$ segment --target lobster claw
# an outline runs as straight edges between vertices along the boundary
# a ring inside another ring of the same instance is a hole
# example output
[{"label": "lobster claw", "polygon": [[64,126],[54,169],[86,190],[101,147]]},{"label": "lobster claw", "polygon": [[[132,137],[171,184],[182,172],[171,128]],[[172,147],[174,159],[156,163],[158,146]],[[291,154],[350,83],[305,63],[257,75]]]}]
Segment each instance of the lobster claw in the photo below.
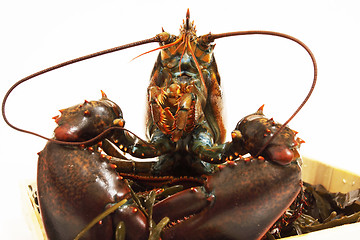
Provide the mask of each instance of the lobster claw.
[{"label": "lobster claw", "polygon": [[[298,150],[300,146],[304,141],[295,137],[297,132],[286,126],[269,143],[270,138],[283,126],[280,124],[275,122],[272,118],[270,119],[266,118],[263,113],[263,104],[258,111],[245,117],[239,121],[235,129],[231,134],[234,146],[234,149],[239,149],[240,154],[250,153],[252,156],[256,156],[260,155],[267,159],[282,165],[286,165],[300,157]],[[263,146],[267,146],[263,149],[262,151]]]},{"label": "lobster claw", "polygon": [[[38,191],[38,196],[43,222],[49,239],[74,239],[81,230],[109,206],[124,199],[131,199],[130,190],[127,183],[117,173],[113,164],[109,164],[108,160],[95,145],[84,147],[62,145],[49,141],[45,147],[39,154],[37,179]],[[123,127],[124,123],[120,108],[106,97],[104,93],[99,101],[88,101],[61,111],[61,116],[55,119],[59,126],[55,129],[55,139],[65,141],[86,141],[96,136],[105,130],[115,125]],[[145,239],[148,233],[146,216],[135,206],[129,203],[114,212],[86,232],[82,239],[114,239],[114,226],[123,221],[127,228],[125,238],[135,240]]]},{"label": "lobster claw", "polygon": [[292,203],[301,189],[301,170],[296,161],[284,166],[259,158],[254,158],[250,160],[239,160],[222,166],[221,170],[212,175],[207,177],[204,187],[198,187],[185,190],[159,202],[154,207],[154,219],[158,220],[165,216],[169,216],[171,223],[163,230],[162,239],[245,239],[260,239]]}]

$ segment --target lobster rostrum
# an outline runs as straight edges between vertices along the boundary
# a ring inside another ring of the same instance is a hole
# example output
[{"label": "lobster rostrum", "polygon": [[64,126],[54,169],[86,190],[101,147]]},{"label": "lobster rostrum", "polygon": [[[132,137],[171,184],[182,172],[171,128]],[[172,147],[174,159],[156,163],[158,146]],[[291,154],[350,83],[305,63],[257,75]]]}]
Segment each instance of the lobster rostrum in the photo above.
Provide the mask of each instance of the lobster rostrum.
[{"label": "lobster rostrum", "polygon": [[[303,140],[296,137],[297,133],[286,126],[307,101],[315,86],[317,71],[315,59],[305,44],[290,36],[276,32],[262,31],[246,31],[198,36],[188,10],[179,35],[175,36],[164,31],[152,38],[92,54],[62,63],[35,73],[18,81],[5,95],[2,106],[3,119],[14,129],[47,139],[48,143],[39,154],[37,183],[40,208],[44,226],[49,239],[244,239],[261,239],[295,199],[301,190],[301,160],[298,150]],[[16,86],[36,76],[73,63],[101,55],[152,42],[159,42],[160,53],[153,69],[147,91],[147,140],[142,139],[124,127],[125,123],[121,109],[102,92],[102,98],[98,101],[88,101],[60,111],[62,115],[54,117],[57,126],[51,139],[14,126],[6,119],[5,104],[9,95]],[[301,45],[309,53],[314,65],[314,82],[306,98],[284,125],[264,117],[262,105],[255,113],[242,118],[231,133],[232,141],[225,142],[225,129],[222,117],[222,101],[219,75],[213,52],[214,46],[213,41],[217,38],[248,34],[265,34],[287,38]],[[143,161],[139,160],[154,157],[158,160]]]}]

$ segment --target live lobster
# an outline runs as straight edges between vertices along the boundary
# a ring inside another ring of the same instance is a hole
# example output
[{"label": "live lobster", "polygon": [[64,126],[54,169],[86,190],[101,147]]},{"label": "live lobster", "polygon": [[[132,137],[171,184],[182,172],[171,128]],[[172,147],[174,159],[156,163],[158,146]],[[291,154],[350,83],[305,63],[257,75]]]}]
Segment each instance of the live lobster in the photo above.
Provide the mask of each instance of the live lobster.
[{"label": "live lobster", "polygon": [[[188,10],[179,35],[175,36],[164,31],[152,38],[124,45],[68,61],[35,73],[18,81],[5,95],[2,106],[3,118],[8,125],[17,130],[47,139],[48,143],[39,154],[37,185],[42,218],[49,239],[168,239],[261,239],[297,197],[301,189],[301,159],[298,150],[303,141],[287,125],[309,99],[316,83],[317,69],[314,56],[305,44],[289,35],[267,31],[244,31],[198,36]],[[14,126],[6,119],[5,106],[7,98],[16,86],[34,77],[67,65],[101,55],[152,42],[159,42],[160,53],[153,69],[147,93],[147,140],[142,139],[124,127],[125,121],[120,107],[108,98],[103,91],[100,101],[87,101],[61,111],[61,115],[54,118],[58,125],[54,132],[54,138],[50,139],[29,131]],[[313,62],[314,70],[313,84],[306,98],[285,124],[279,124],[263,115],[263,105],[254,113],[243,118],[231,133],[232,141],[225,143],[225,129],[222,117],[222,95],[220,87],[220,77],[213,53],[214,39],[247,34],[264,34],[287,38],[301,45],[309,54]],[[136,160],[155,157],[159,159],[145,162]],[[128,154],[137,159],[128,159]]]}]

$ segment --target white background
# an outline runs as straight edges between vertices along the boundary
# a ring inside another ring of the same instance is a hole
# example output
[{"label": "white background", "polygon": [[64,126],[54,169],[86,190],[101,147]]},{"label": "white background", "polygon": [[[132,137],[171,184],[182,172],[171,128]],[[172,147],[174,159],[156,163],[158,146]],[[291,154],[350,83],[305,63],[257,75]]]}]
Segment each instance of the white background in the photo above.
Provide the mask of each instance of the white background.
[{"label": "white background", "polygon": [[[356,0],[284,1],[202,1],[198,4],[193,1],[133,1],[125,4],[120,1],[78,1],[19,1],[13,0],[0,3],[0,25],[1,29],[0,46],[0,97],[18,80],[39,70],[76,57],[127,43],[155,36],[163,26],[165,30],[176,35],[188,7],[200,35],[210,32],[217,33],[241,30],[267,30],[283,32],[298,38],[309,46],[318,61],[319,77],[315,91],[307,104],[290,124],[306,142],[302,147],[302,154],[351,171],[360,174],[358,147],[360,130],[359,121],[359,72],[360,40],[359,31],[360,15]],[[118,103],[124,112],[126,127],[143,136],[145,94],[150,74],[158,53],[152,53],[130,62],[132,58],[158,45],[150,44],[79,63],[44,75],[22,85],[10,96],[6,110],[10,121],[17,126],[51,137],[55,124],[51,118],[59,114],[56,110],[80,103],[85,99],[91,100],[100,99],[100,89],[106,92],[109,98]],[[305,97],[311,85],[313,70],[309,56],[300,46],[288,40],[267,36],[241,36],[216,40],[215,54],[222,80],[228,131],[228,136],[239,120],[265,103],[265,114],[280,122],[285,122]],[[45,141],[36,137],[17,132],[8,127],[0,119],[1,185],[1,205],[0,231],[4,239],[29,239],[30,235],[22,211],[21,195],[19,186],[30,179],[35,180],[36,172],[37,153],[43,148]]]}]

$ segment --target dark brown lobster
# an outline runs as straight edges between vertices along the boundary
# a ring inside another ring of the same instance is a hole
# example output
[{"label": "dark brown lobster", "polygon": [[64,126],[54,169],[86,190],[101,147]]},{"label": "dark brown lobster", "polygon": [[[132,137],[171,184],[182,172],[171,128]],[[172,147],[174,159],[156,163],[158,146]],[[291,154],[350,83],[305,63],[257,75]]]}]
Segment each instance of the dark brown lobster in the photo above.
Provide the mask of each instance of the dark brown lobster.
[{"label": "dark brown lobster", "polygon": [[[100,101],[89,101],[60,111],[62,115],[53,117],[58,125],[53,136],[39,154],[38,171],[38,193],[42,218],[49,239],[248,239],[260,239],[282,215],[299,194],[302,185],[299,148],[303,141],[296,137],[297,133],[286,126],[310,97],[316,81],[316,62],[310,50],[300,41],[287,35],[269,31],[253,31],[197,36],[188,10],[179,37],[163,32],[152,38],[78,58],[41,71],[19,81],[6,94],[2,107],[4,121],[17,130],[41,136],[13,126],[7,121],[5,113],[5,102],[12,90],[21,83],[41,74],[72,63],[115,51],[151,42],[159,42],[161,51],[153,69],[148,89],[147,132],[148,140],[143,140],[124,127],[125,123],[121,109],[103,93]],[[307,50],[314,63],[314,82],[306,99],[283,126],[263,116],[263,105],[258,111],[243,118],[231,134],[233,141],[225,142],[225,130],[222,118],[222,102],[219,75],[213,53],[214,46],[212,42],[217,38],[246,34],[265,34],[283,37],[297,42]],[[128,155],[138,159],[158,157],[156,161],[141,161],[129,159]]]}]

